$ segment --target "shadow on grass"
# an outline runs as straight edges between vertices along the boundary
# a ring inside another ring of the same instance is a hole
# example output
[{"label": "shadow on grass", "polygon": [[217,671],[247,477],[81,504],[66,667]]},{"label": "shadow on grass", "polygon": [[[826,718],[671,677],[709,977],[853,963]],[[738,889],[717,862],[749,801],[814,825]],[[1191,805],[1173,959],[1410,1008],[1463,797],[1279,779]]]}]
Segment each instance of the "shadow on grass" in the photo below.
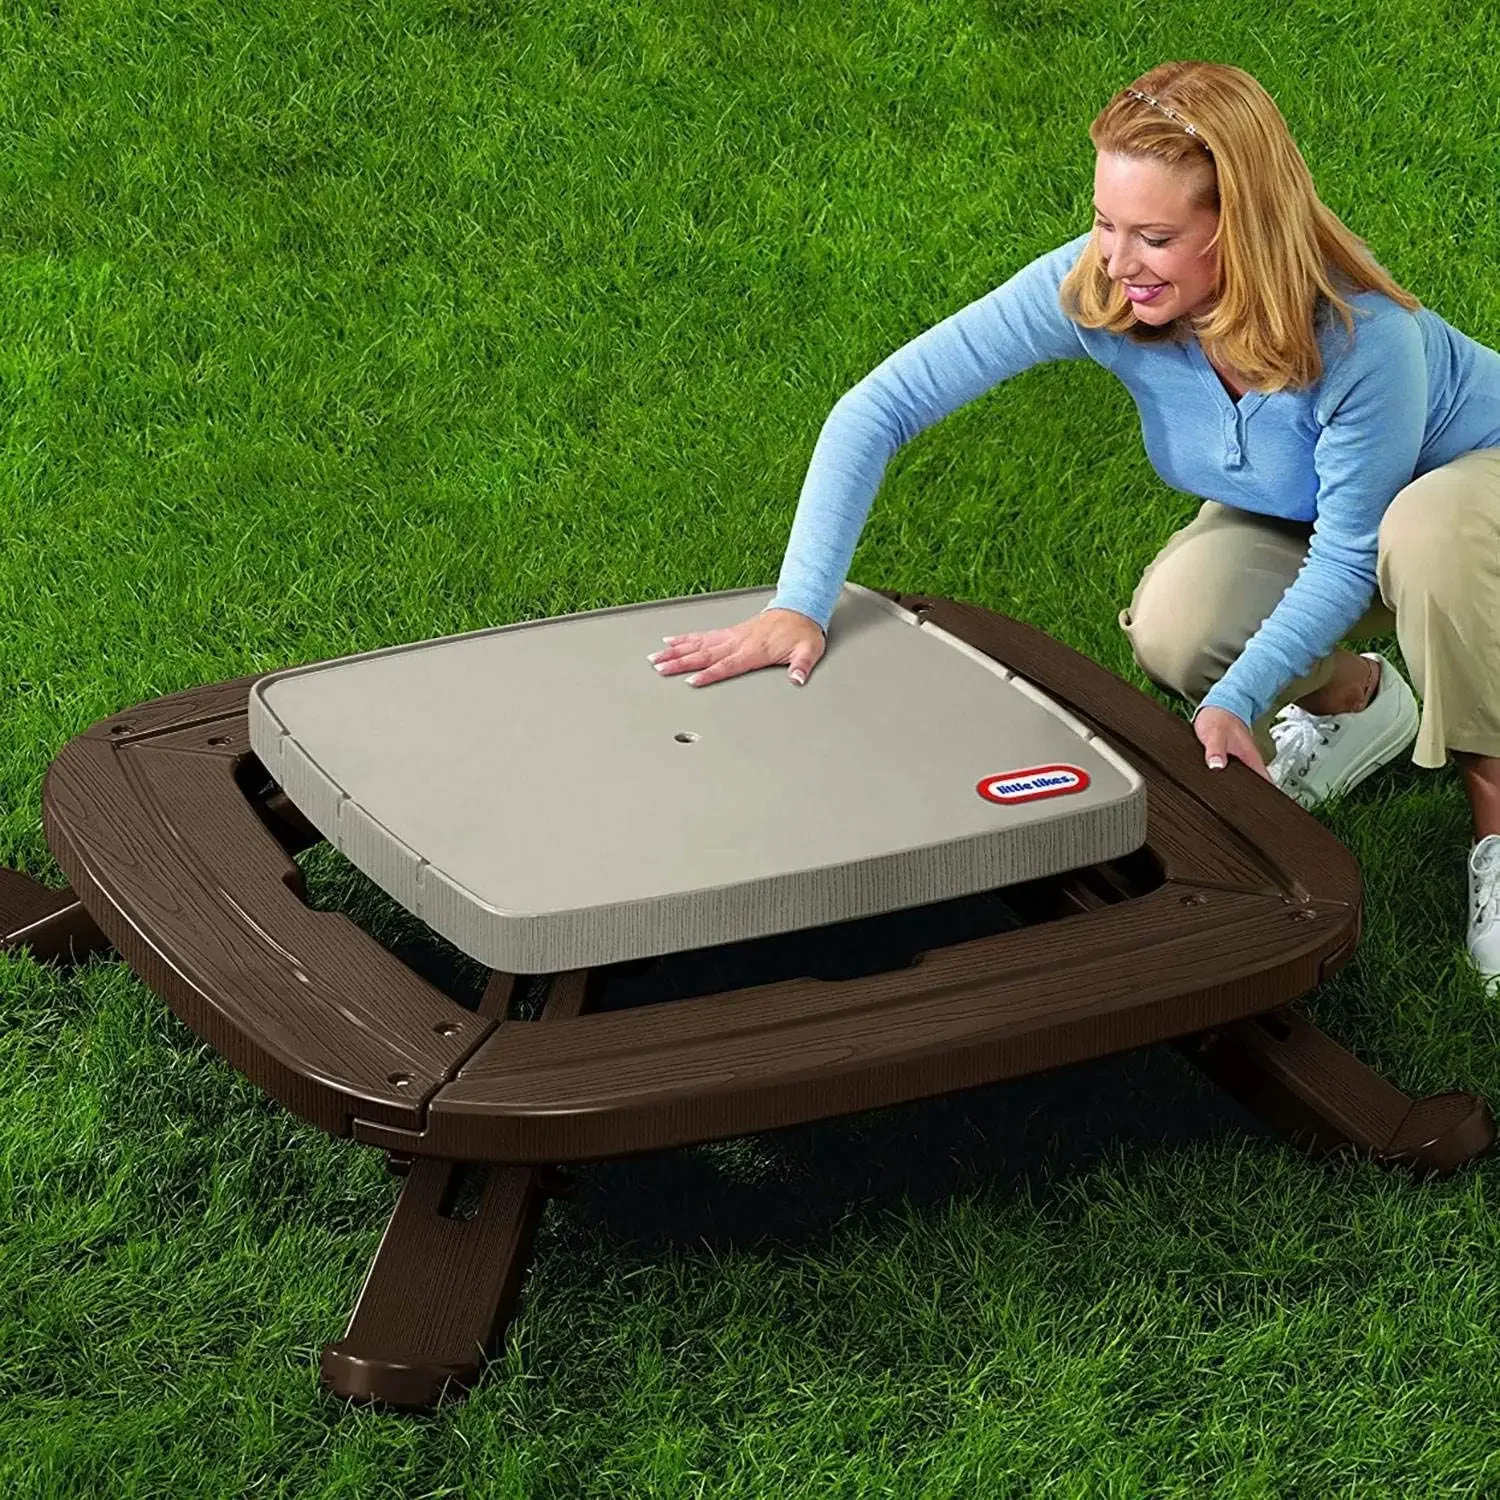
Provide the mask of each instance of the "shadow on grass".
[{"label": "shadow on grass", "polygon": [[1233,1133],[1270,1134],[1248,1111],[1207,1083],[1172,1048],[1160,1046],[949,1096],[751,1137],[579,1167],[577,1209],[618,1235],[650,1248],[679,1245],[802,1247],[817,1242],[835,1225],[852,1219],[879,1219],[905,1199],[918,1209],[940,1206],[957,1195],[1032,1188],[1034,1198],[1045,1199],[1048,1182],[1086,1171],[1106,1157],[1166,1154],[1181,1146]]}]

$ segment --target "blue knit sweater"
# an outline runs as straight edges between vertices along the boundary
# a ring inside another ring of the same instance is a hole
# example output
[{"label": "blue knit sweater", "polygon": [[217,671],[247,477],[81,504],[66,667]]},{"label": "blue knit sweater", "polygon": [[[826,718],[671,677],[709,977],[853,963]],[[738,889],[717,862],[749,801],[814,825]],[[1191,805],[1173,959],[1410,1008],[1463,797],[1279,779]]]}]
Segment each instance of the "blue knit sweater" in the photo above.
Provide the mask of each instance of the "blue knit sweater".
[{"label": "blue knit sweater", "polygon": [[1086,233],[1033,261],[1004,283],[903,345],[837,400],[821,430],[805,478],[775,595],[766,607],[798,610],[827,628],[872,501],[891,456],[920,432],[1025,368],[1050,361],[1090,358],[1118,376],[1139,409],[1145,450],[1158,476],[1171,487],[1249,511],[1313,523],[1306,562],[1281,599],[1199,707],[1220,706],[1249,723],[1269,709],[1278,692],[1335,647],[1376,595],[1377,529],[1390,500],[1412,479],[1474,449],[1500,446],[1500,354],[1466,336],[1425,307],[1413,315],[1379,292],[1353,293],[1354,338],[1326,305],[1320,309],[1318,333],[1325,371],[1309,390],[1230,397],[1196,340],[1148,344],[1074,324],[1058,306],[1057,287],[1090,238]]}]

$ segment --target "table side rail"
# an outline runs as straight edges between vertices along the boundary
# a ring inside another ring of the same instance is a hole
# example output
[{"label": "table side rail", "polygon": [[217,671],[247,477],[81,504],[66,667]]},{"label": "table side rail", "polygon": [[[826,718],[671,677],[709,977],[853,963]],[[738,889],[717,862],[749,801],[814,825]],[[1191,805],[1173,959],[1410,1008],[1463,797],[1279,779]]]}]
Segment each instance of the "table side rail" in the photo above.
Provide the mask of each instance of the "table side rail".
[{"label": "table side rail", "polygon": [[735,1135],[944,1093],[1176,1037],[1273,1009],[1318,984],[1329,956],[1344,956],[1359,915],[1347,907],[1303,908],[1249,893],[1191,893],[1186,907],[1181,887],[1165,886],[1138,901],[934,951],[913,967],[854,982],[799,980],[620,1012],[598,1013],[543,1029],[516,1022],[501,1026],[431,1102],[420,1139],[406,1140],[360,1121],[355,1137],[423,1154],[523,1162],[590,1160]]},{"label": "table side rail", "polygon": [[174,752],[170,734],[118,742],[82,735],[65,747],[48,770],[43,793],[44,828],[55,856],[90,914],[130,965],[187,1025],[296,1114],[333,1133],[348,1135],[354,1115],[412,1127],[439,1086],[453,1075],[496,1023],[464,1009],[418,976],[340,913],[313,911],[297,896],[301,873],[252,810],[233,777],[246,721],[241,705],[236,720],[194,719],[177,733],[226,741],[219,755],[191,745]]}]

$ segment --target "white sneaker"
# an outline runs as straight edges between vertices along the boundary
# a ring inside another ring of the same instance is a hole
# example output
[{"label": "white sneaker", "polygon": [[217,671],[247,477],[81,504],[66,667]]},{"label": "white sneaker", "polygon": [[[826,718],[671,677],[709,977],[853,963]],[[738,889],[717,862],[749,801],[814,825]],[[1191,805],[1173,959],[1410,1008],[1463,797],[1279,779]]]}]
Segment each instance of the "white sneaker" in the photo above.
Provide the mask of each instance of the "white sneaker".
[{"label": "white sneaker", "polygon": [[1420,725],[1416,697],[1394,666],[1378,652],[1362,653],[1364,657],[1381,663],[1381,677],[1375,694],[1363,710],[1337,715],[1314,715],[1292,703],[1282,708],[1268,730],[1278,749],[1267,770],[1271,780],[1308,810],[1333,794],[1347,792],[1395,758],[1414,742]]},{"label": "white sneaker", "polygon": [[1469,918],[1467,941],[1468,952],[1487,994],[1493,996],[1500,992],[1500,835],[1488,835],[1473,846],[1467,863],[1468,880]]}]

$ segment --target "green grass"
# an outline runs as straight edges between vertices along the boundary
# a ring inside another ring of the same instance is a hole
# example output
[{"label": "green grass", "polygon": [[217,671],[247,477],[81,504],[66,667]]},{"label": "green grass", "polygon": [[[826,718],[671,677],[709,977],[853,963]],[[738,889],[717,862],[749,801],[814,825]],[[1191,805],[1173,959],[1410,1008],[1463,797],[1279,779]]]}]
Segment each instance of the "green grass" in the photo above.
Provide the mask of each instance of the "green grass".
[{"label": "green grass", "polygon": [[[1500,215],[1492,189],[1500,52],[1485,12],[1400,0],[1367,21],[1339,6],[874,5],[568,4],[32,4],[0,13],[0,861],[61,883],[40,828],[41,778],[61,746],[106,713],[194,684],[517,620],[775,581],[806,463],[833,400],[896,347],[1086,226],[1094,160],[1085,127],[1112,92],[1158,60],[1195,55],[1248,67],[1279,100],[1327,201],[1406,287],[1475,339],[1500,344]],[[1403,1496],[1500,1494],[1500,1264],[1495,1161],[1436,1185],[1292,1154],[1163,1048],[1061,1075],[767,1137],[584,1169],[581,1196],[549,1208],[513,1340],[468,1401],[416,1419],[345,1408],[317,1388],[318,1348],[339,1334],[398,1188],[377,1154],[306,1127],[233,1073],[116,960],[64,973],[0,956],[0,1490],[14,1496]],[[1149,558],[1196,506],[1151,474],[1127,394],[1101,369],[1081,363],[1030,370],[922,435],[892,462],[853,563],[856,581],[965,597],[1029,620],[1144,688],[1114,617]],[[1461,964],[1468,813],[1456,775],[1398,764],[1320,815],[1357,854],[1367,883],[1367,936],[1351,963],[1307,1004],[1313,1018],[1410,1093],[1467,1086],[1500,1100],[1496,1017]],[[377,894],[317,860],[323,891],[373,926],[396,920]]]}]

